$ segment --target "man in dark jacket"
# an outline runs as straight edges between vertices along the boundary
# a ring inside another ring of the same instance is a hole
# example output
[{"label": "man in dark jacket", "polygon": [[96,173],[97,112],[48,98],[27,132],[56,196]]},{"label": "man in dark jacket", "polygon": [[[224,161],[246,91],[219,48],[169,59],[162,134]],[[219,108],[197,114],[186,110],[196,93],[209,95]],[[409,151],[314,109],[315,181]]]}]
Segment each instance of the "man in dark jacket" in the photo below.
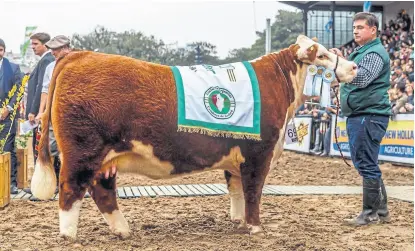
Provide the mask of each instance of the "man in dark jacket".
[{"label": "man in dark jacket", "polygon": [[[40,61],[36,65],[30,76],[28,84],[27,101],[25,113],[25,117],[31,122],[29,123],[35,124],[36,122],[35,118],[39,111],[41,96],[42,86],[46,68],[49,64],[55,60],[55,59],[51,53],[48,49],[45,44],[50,40],[50,35],[46,33],[35,33],[30,37],[31,41],[31,47],[36,55],[41,57]],[[37,127],[33,131],[33,140],[32,144],[34,156],[34,162],[36,165],[37,153],[36,147],[37,137]],[[30,187],[23,190],[28,193],[31,193]],[[34,200],[38,200],[33,196],[29,199]]]},{"label": "man in dark jacket", "polygon": [[[23,75],[18,65],[10,62],[7,58],[4,58],[5,50],[6,49],[5,42],[0,38],[0,103],[3,103],[8,96],[10,91],[15,84],[17,88],[7,105],[0,113],[0,125],[4,126],[0,133],[0,139],[6,139],[3,149],[4,152],[10,152],[11,156],[11,194],[18,194],[17,183],[17,159],[15,149],[15,140],[17,124],[17,119],[19,114],[19,110],[15,112],[16,116],[12,121],[10,115],[14,112],[18,91],[21,85]],[[9,132],[11,133],[7,136]]]},{"label": "man in dark jacket", "polygon": [[[37,64],[31,74],[29,80],[28,85],[27,102],[25,116],[32,124],[36,123],[35,118],[39,111],[41,96],[42,86],[46,68],[49,64],[55,60],[55,59],[51,53],[48,49],[45,44],[50,40],[50,36],[46,33],[35,33],[30,37],[31,41],[31,46],[33,50],[36,55],[41,57],[40,61]],[[36,129],[34,129],[33,138],[33,152],[36,152],[35,148],[36,142]],[[34,158],[35,163],[37,158]]]}]

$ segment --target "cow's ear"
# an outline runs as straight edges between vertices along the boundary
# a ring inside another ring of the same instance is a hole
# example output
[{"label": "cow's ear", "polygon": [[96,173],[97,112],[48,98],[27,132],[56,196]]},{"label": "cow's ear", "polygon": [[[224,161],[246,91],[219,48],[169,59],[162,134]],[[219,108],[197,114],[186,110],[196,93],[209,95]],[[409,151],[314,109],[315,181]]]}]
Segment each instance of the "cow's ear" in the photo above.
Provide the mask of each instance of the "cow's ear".
[{"label": "cow's ear", "polygon": [[307,57],[311,62],[315,60],[317,54],[318,48],[318,46],[319,45],[315,44],[311,46],[307,49]]},{"label": "cow's ear", "polygon": [[314,42],[318,42],[318,38],[317,37],[313,37],[312,39]]}]

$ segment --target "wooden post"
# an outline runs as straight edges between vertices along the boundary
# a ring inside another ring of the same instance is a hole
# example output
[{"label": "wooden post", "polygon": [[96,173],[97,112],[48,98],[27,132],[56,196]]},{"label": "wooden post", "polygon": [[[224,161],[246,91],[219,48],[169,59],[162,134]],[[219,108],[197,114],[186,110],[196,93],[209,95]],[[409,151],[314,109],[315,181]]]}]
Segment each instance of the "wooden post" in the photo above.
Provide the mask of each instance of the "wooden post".
[{"label": "wooden post", "polygon": [[11,165],[10,154],[11,153],[7,152],[6,153],[0,154],[0,209],[2,209],[7,206],[10,202],[10,197],[11,175]]},{"label": "wooden post", "polygon": [[28,178],[28,149],[26,148],[24,149],[17,149],[16,153],[17,157],[17,185],[19,189],[21,189],[29,187]]}]

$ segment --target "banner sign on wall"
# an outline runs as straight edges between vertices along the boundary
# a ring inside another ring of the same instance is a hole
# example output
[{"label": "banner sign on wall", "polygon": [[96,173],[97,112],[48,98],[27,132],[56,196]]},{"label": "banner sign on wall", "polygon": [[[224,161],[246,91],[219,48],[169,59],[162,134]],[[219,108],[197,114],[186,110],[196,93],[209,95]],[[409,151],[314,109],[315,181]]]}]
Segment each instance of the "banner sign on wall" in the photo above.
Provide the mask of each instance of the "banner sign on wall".
[{"label": "banner sign on wall", "polygon": [[[391,161],[395,162],[413,164],[414,162],[414,125],[413,114],[398,114],[394,120],[390,120],[386,133],[381,143],[379,154],[379,160]],[[339,145],[344,155],[350,157],[350,152],[346,127],[346,118],[338,118],[338,121],[336,130],[332,130],[332,141],[330,154],[340,156],[340,152],[336,143],[334,133],[337,133]],[[332,122],[332,128],[334,128],[334,116]]]}]

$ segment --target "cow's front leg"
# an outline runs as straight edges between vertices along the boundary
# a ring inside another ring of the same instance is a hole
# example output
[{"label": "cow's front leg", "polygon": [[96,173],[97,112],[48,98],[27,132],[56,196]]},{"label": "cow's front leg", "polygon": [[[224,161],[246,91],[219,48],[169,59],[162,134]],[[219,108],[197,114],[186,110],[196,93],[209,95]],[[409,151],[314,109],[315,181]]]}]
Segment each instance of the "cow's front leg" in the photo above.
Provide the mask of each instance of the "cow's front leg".
[{"label": "cow's front leg", "polygon": [[106,174],[98,175],[94,180],[92,185],[89,190],[92,197],[109,226],[111,231],[116,235],[124,239],[130,236],[130,229],[128,224],[122,213],[118,207],[116,193],[116,177],[115,172],[112,175],[108,176]]},{"label": "cow's front leg", "polygon": [[86,191],[86,189],[79,186],[74,177],[61,176],[60,180],[59,199],[59,203],[60,211],[59,209],[60,234],[62,237],[74,240],[76,239],[79,217],[80,209],[82,205],[82,201]]},{"label": "cow's front leg", "polygon": [[245,196],[245,207],[246,221],[250,230],[250,234],[257,234],[263,232],[262,228],[260,224],[260,207],[262,191],[266,176],[269,170],[269,157],[268,160],[263,162],[262,165],[257,166],[255,165],[256,161],[251,160],[241,164],[241,176],[244,194]]},{"label": "cow's front leg", "polygon": [[231,219],[234,223],[238,224],[237,227],[239,229],[246,229],[245,210],[245,203],[244,194],[242,186],[241,177],[239,176],[233,175],[229,172],[225,170],[225,177],[227,182],[227,186],[229,191],[230,201],[230,213]]}]

